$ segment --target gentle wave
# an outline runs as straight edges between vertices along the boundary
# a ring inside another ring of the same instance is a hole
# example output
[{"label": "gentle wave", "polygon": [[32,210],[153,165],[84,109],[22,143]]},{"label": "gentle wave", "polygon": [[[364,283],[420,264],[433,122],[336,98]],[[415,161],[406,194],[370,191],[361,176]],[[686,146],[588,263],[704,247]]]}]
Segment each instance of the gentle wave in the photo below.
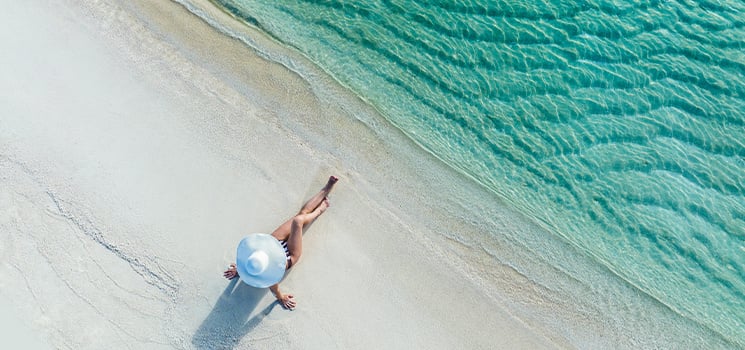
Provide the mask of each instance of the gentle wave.
[{"label": "gentle wave", "polygon": [[357,2],[335,1],[281,1],[215,0],[222,7],[303,53],[382,111],[391,122],[440,159],[472,177],[526,215],[678,313],[710,329],[736,345],[745,346],[745,225],[745,43],[745,4],[735,1],[505,1],[428,1],[388,0]]}]

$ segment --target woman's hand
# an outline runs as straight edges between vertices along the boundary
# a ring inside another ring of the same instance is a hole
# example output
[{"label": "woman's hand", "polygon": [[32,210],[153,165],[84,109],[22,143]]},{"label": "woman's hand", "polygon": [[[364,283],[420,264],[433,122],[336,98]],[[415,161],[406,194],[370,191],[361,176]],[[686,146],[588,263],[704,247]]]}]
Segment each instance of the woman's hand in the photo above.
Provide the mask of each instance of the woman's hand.
[{"label": "woman's hand", "polygon": [[239,276],[235,264],[231,264],[225,272],[224,270],[223,276],[228,279],[231,280]]},{"label": "woman's hand", "polygon": [[279,303],[281,305],[285,308],[291,310],[295,309],[296,303],[292,294],[283,294],[279,288],[279,284],[276,284],[269,287],[270,291],[272,292]]},{"label": "woman's hand", "polygon": [[292,310],[295,308],[296,304],[293,295],[289,294],[286,294],[277,296],[278,301],[283,307],[287,309]]}]

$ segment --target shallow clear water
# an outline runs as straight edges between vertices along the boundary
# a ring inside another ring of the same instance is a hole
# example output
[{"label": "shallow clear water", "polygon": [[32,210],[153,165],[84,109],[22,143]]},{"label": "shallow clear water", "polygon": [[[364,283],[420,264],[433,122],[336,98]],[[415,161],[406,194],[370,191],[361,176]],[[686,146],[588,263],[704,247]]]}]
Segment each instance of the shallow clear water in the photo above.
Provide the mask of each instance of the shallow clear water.
[{"label": "shallow clear water", "polygon": [[286,44],[295,47],[373,105],[416,142],[449,165],[474,178],[519,211],[607,267],[612,272],[683,316],[706,327],[736,345],[745,346],[745,205],[745,3],[737,1],[551,1],[529,0],[481,1],[277,1],[216,0],[218,4]]}]

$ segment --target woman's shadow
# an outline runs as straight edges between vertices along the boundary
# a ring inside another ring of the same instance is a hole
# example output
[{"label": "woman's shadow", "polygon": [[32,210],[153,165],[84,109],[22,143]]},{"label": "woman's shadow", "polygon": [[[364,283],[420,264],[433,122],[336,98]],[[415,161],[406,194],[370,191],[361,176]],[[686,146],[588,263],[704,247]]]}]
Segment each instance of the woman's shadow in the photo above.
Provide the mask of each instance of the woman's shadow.
[{"label": "woman's shadow", "polygon": [[271,303],[264,309],[250,317],[267,292],[266,288],[260,289],[249,286],[244,283],[238,283],[239,278],[235,278],[228,285],[217,301],[212,310],[196,331],[192,338],[192,343],[196,349],[233,349],[247,333],[254,329],[262,320],[278,304],[275,302]]}]

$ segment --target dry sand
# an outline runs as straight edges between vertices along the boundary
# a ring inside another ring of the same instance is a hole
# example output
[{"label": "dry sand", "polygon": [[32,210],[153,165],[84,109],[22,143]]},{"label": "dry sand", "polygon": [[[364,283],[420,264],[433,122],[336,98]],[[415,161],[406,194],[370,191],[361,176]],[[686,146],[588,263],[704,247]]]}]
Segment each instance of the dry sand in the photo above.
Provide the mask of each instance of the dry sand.
[{"label": "dry sand", "polygon": [[[449,173],[419,149],[405,140],[360,101],[353,111],[337,100],[355,100],[337,86],[311,86],[285,66],[263,59],[272,52],[257,52],[213,29],[175,3],[98,1],[89,3],[35,0],[15,3],[0,14],[4,29],[0,34],[0,258],[0,317],[4,348],[119,349],[285,349],[440,349],[549,348],[565,344],[562,337],[535,330],[505,311],[505,306],[474,282],[473,273],[479,266],[459,267],[458,256],[441,248],[431,230],[454,228],[441,201],[464,201],[479,190],[469,183],[458,189],[447,188]],[[307,230],[303,259],[283,281],[282,289],[295,295],[299,306],[293,311],[283,310],[268,292],[223,279],[220,272],[234,259],[235,245],[246,233],[271,231],[323,185],[331,173],[342,178],[331,198],[332,207]],[[271,47],[271,40],[246,30],[251,38]]]}]

